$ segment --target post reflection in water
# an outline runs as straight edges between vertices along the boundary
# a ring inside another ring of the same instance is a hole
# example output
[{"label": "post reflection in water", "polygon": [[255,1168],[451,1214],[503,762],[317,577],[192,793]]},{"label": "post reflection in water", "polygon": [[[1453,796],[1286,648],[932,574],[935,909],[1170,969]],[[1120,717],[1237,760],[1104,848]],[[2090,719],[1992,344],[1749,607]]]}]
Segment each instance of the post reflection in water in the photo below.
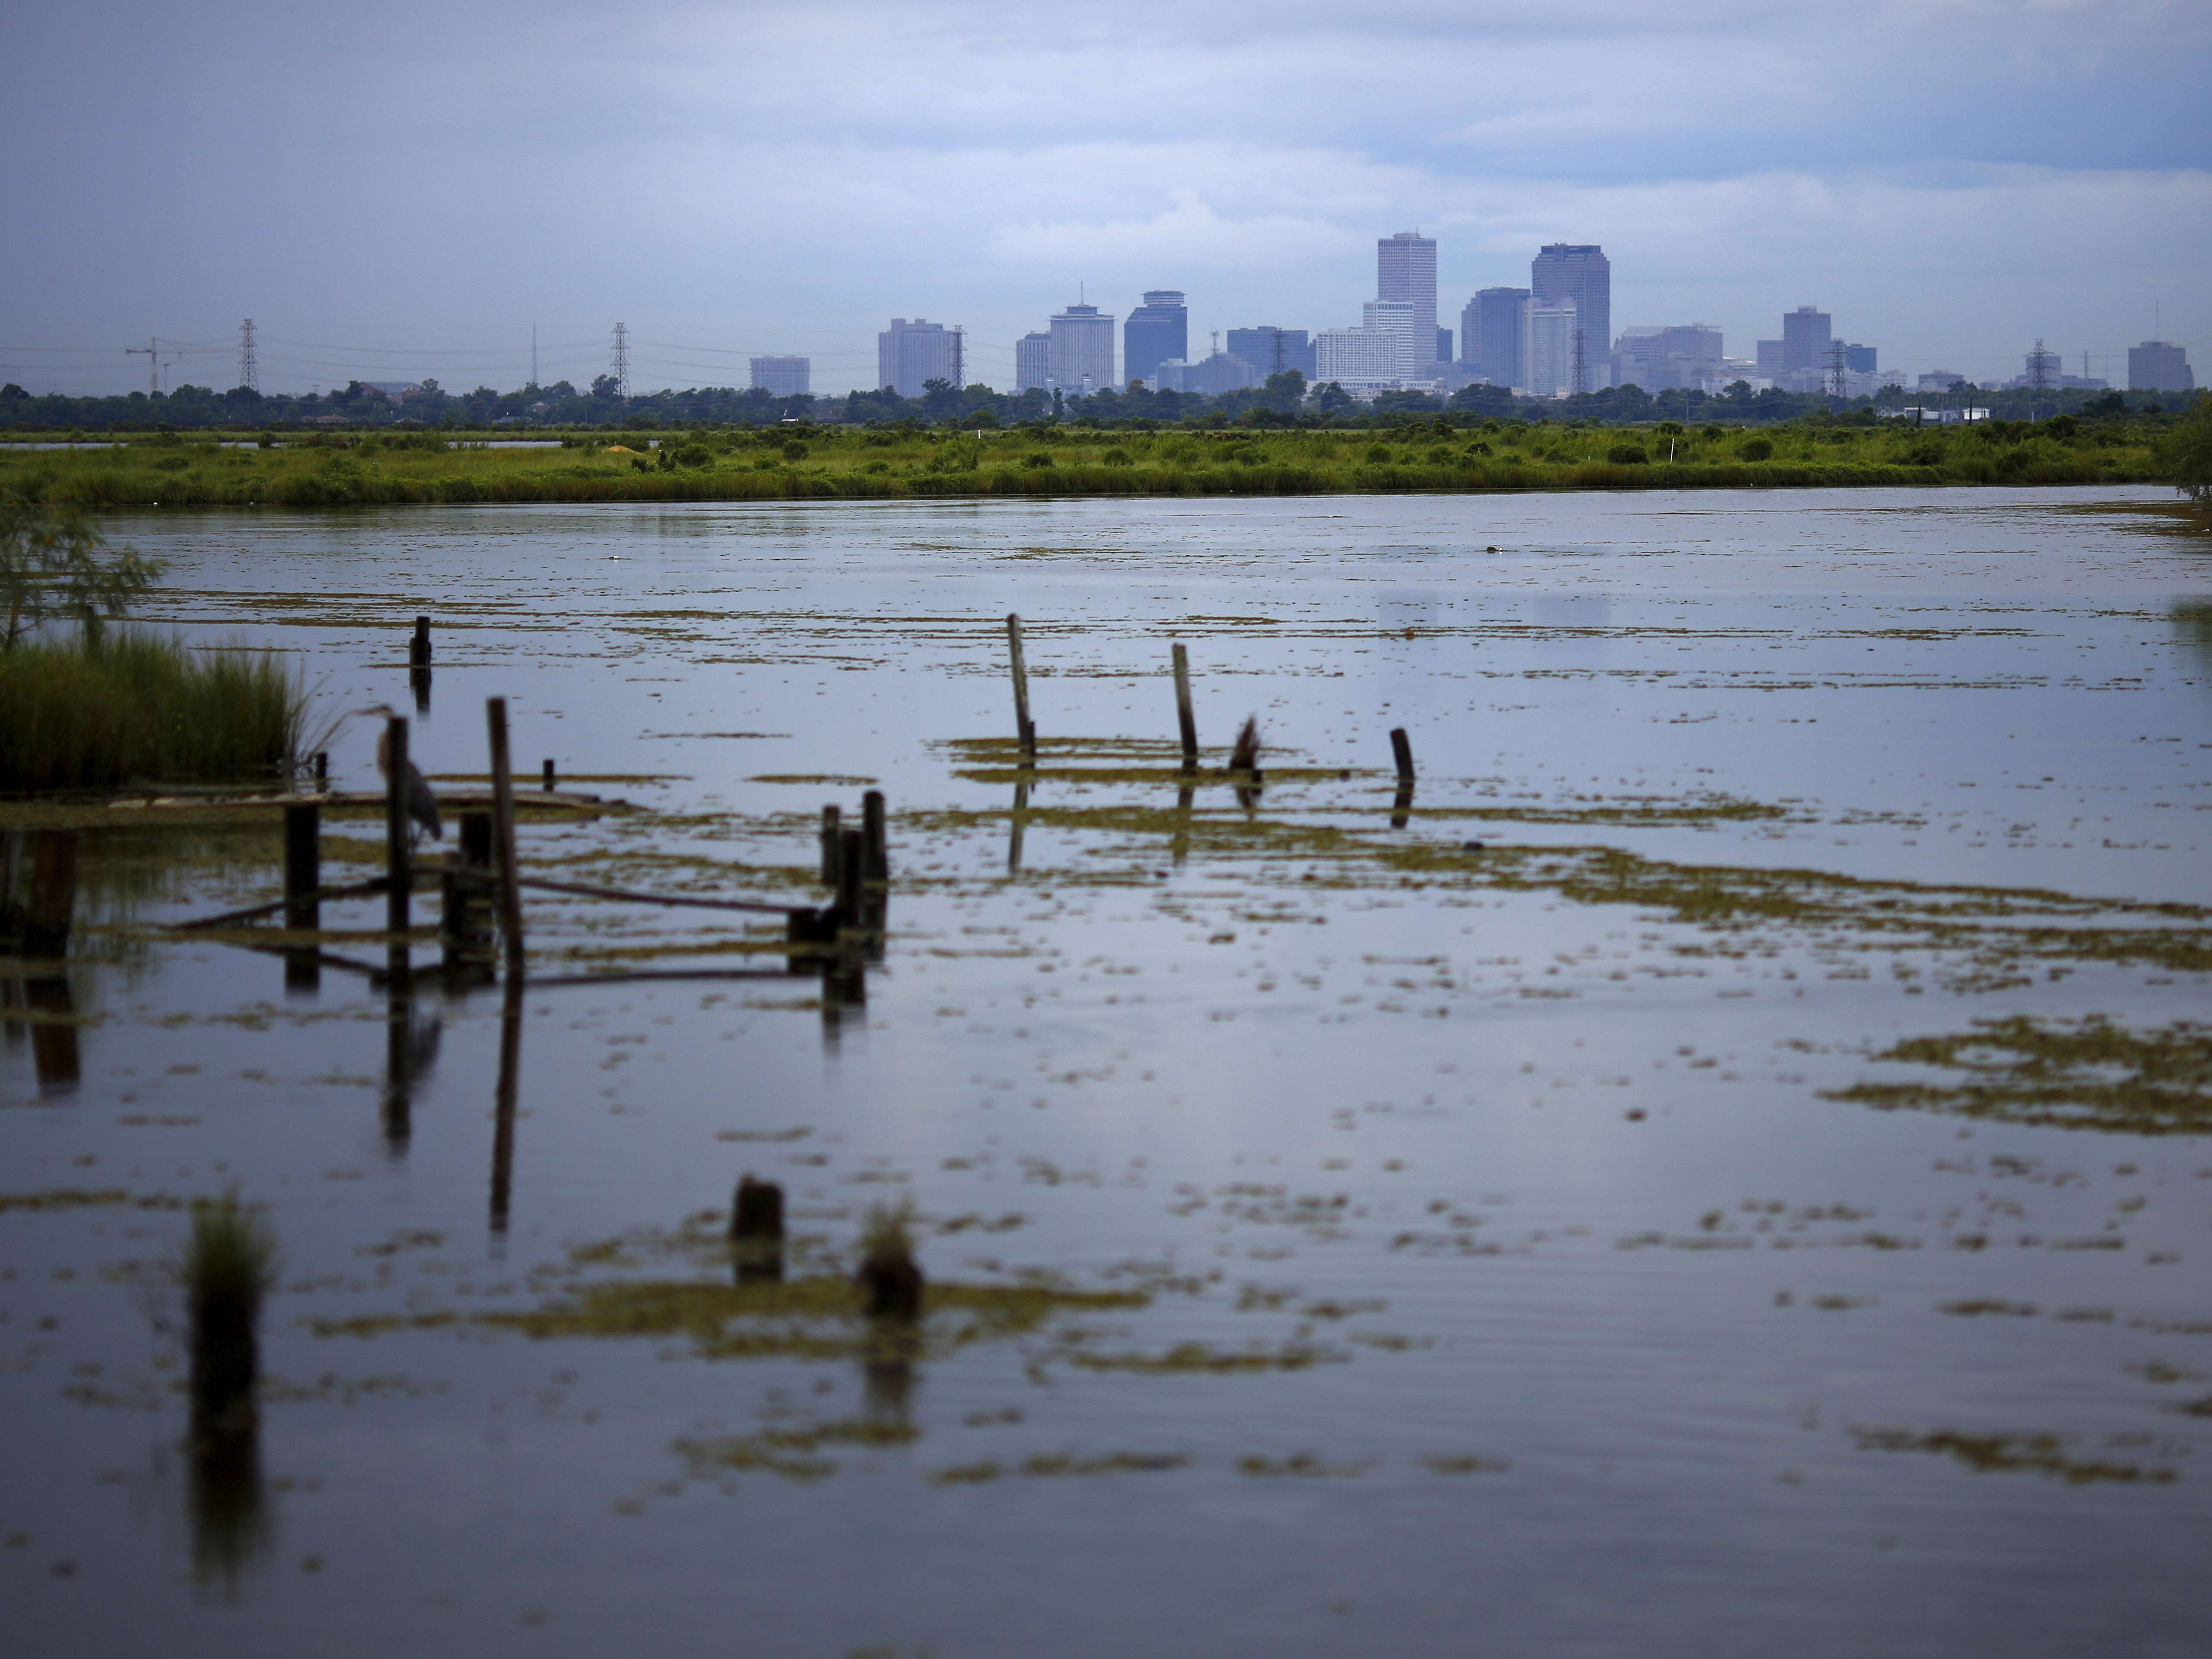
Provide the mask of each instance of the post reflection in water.
[{"label": "post reflection in water", "polygon": [[258,1413],[248,1400],[215,1412],[195,1408],[188,1445],[192,1575],[202,1584],[219,1583],[234,1597],[240,1574],[268,1550],[275,1533],[261,1467]]},{"label": "post reflection in water", "polygon": [[1195,794],[1194,787],[1186,783],[1178,787],[1176,817],[1170,850],[1173,863],[1179,866],[1186,861],[1189,849],[1190,829]]},{"label": "post reflection in water", "polygon": [[1391,828],[1401,830],[1407,827],[1414,798],[1414,783],[1411,778],[1401,780],[1397,787],[1394,801]]},{"label": "post reflection in water", "polygon": [[1007,868],[1010,874],[1021,873],[1024,832],[1029,806],[1030,786],[1025,781],[1015,784],[1008,848]]},{"label": "post reflection in water", "polygon": [[432,670],[427,666],[416,666],[410,670],[410,683],[415,708],[418,716],[428,718],[431,711]]},{"label": "post reflection in water", "polygon": [[522,1032],[524,981],[511,975],[505,987],[502,1003],[499,1067],[495,1099],[495,1133],[489,1197],[489,1227],[495,1235],[504,1235],[507,1230],[512,1192],[514,1152]]},{"label": "post reflection in water", "polygon": [[[403,1152],[411,1136],[412,1092],[434,1067],[442,1035],[441,1018],[434,1010],[418,1013],[411,975],[396,973],[387,981],[386,1059],[382,1115],[383,1131],[391,1151]],[[393,951],[395,961],[404,960],[404,951]]]},{"label": "post reflection in water", "polygon": [[12,974],[0,977],[0,1025],[7,1048],[17,1048],[27,1032],[38,1088],[42,1097],[73,1094],[81,1080],[81,1049],[71,987],[66,975],[46,970],[36,976]]}]

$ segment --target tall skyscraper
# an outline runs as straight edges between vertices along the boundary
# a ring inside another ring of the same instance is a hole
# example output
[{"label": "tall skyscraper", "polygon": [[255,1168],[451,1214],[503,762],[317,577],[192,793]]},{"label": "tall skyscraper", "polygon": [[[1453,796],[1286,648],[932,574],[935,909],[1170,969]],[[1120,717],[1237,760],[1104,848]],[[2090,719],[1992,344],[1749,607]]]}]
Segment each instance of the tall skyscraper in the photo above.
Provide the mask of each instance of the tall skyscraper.
[{"label": "tall skyscraper", "polygon": [[1142,304],[1130,313],[1123,325],[1123,369],[1127,380],[1143,380],[1148,386],[1157,386],[1157,368],[1164,360],[1188,360],[1188,311],[1182,291],[1155,290],[1144,293]]},{"label": "tall skyscraper", "polygon": [[1610,264],[1599,245],[1546,244],[1532,264],[1531,295],[1538,307],[1567,301],[1574,304],[1583,335],[1589,390],[1596,391],[1610,382]]},{"label": "tall skyscraper", "polygon": [[1073,397],[1115,387],[1115,318],[1086,303],[1077,303],[1054,315],[1049,322],[1048,373],[1052,387]]},{"label": "tall skyscraper", "polygon": [[1402,329],[1408,337],[1403,356],[1409,366],[1407,378],[1430,379],[1436,357],[1437,313],[1436,242],[1414,232],[1401,232],[1377,240],[1377,304],[1392,307],[1392,325]]},{"label": "tall skyscraper", "polygon": [[1832,316],[1808,304],[1784,314],[1782,365],[1785,371],[1826,371],[1832,339]]},{"label": "tall skyscraper", "polygon": [[1016,368],[1015,376],[1016,390],[1048,389],[1050,381],[1049,351],[1050,334],[1037,330],[1028,333],[1017,342],[1015,356]]},{"label": "tall skyscraper", "polygon": [[765,391],[781,398],[810,393],[811,359],[803,356],[763,356],[750,358],[750,388]]},{"label": "tall skyscraper", "polygon": [[1528,289],[1495,287],[1479,290],[1462,313],[1462,362],[1497,386],[1510,387],[1528,385],[1522,357],[1525,307],[1532,295]]},{"label": "tall skyscraper", "polygon": [[878,386],[893,388],[902,397],[921,398],[929,379],[953,380],[962,372],[956,365],[956,338],[952,331],[921,319],[892,319],[889,328],[878,334]]}]

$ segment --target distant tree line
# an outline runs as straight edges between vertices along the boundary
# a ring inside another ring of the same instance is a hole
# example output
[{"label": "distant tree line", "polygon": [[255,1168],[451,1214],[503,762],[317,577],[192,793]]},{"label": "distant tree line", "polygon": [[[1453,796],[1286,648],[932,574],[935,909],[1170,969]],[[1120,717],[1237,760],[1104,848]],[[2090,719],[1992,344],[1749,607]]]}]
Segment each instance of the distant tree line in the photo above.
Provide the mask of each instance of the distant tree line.
[{"label": "distant tree line", "polygon": [[541,428],[646,431],[803,422],[988,427],[1046,422],[1091,425],[1290,428],[1389,427],[1440,418],[1455,427],[1495,419],[1636,426],[1661,421],[1762,426],[1818,416],[1867,421],[1907,405],[1987,409],[1995,418],[2160,416],[2190,409],[2197,395],[1980,388],[1969,384],[1923,397],[1895,387],[1836,405],[1824,396],[1735,385],[1721,394],[1671,389],[1651,394],[1633,385],[1558,399],[1517,398],[1506,388],[1472,385],[1444,398],[1418,392],[1391,392],[1362,402],[1333,381],[1310,387],[1297,370],[1271,375],[1262,386],[1212,396],[1152,389],[1139,383],[1076,398],[1034,388],[1012,394],[937,380],[911,399],[888,387],[836,398],[703,386],[622,396],[612,376],[601,375],[580,392],[568,380],[502,392],[486,387],[451,394],[431,379],[402,398],[354,380],[342,389],[297,397],[183,385],[169,392],[100,397],[34,396],[14,382],[0,387],[0,429],[47,432],[404,427],[475,431]]}]

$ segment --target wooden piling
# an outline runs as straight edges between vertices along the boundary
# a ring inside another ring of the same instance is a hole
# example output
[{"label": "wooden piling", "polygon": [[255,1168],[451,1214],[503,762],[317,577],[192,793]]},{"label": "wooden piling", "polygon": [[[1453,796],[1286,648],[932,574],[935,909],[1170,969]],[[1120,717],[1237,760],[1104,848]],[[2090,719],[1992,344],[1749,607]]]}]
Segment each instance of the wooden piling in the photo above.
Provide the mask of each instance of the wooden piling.
[{"label": "wooden piling", "polygon": [[1006,618],[1018,740],[1024,761],[1033,767],[1036,751],[1035,726],[1030,715],[1020,618],[1012,612]]},{"label": "wooden piling", "polygon": [[[406,788],[409,767],[409,722],[405,717],[395,716],[388,720],[386,741],[387,768],[386,786],[386,933],[403,935],[410,927],[411,866]],[[406,948],[395,941],[392,948],[395,955]]]},{"label": "wooden piling", "polygon": [[542,769],[542,788],[547,792],[551,792],[556,789],[556,770],[555,759],[549,757],[544,760]]},{"label": "wooden piling", "polygon": [[836,907],[842,928],[859,926],[866,865],[865,838],[861,830],[848,830],[841,833],[840,864]]},{"label": "wooden piling", "polygon": [[286,927],[297,930],[314,930],[319,927],[319,903],[317,895],[321,885],[319,856],[319,805],[311,802],[287,805],[284,810]]},{"label": "wooden piling", "polygon": [[841,808],[835,805],[824,805],[820,834],[821,849],[821,878],[823,884],[834,890],[838,886],[842,844],[841,830]]},{"label": "wooden piling", "polygon": [[1395,757],[1397,776],[1402,783],[1411,783],[1415,778],[1415,767],[1408,734],[1404,727],[1393,728],[1389,734]]},{"label": "wooden piling", "polygon": [[[310,801],[284,807],[286,928],[297,931],[316,931],[320,926],[319,805]],[[318,951],[310,947],[286,952],[285,978],[288,989],[312,990],[319,985],[320,969]]]},{"label": "wooden piling", "polygon": [[432,647],[430,637],[430,620],[426,615],[415,617],[413,636],[410,642],[409,661],[411,668],[428,667],[432,659]]},{"label": "wooden piling", "polygon": [[1199,748],[1189,678],[1188,653],[1185,646],[1178,642],[1172,645],[1172,659],[1182,748],[1182,767],[1184,771],[1195,771],[1198,766]]},{"label": "wooden piling", "polygon": [[313,757],[313,773],[317,793],[327,793],[329,785],[329,757],[326,750],[317,750]]},{"label": "wooden piling", "polygon": [[460,852],[459,866],[448,867],[443,883],[444,907],[441,931],[446,970],[450,979],[482,980],[489,977],[494,959],[489,939],[490,895],[495,875],[495,839],[491,813],[471,812],[460,816]]},{"label": "wooden piling", "polygon": [[500,915],[507,970],[511,979],[520,979],[525,969],[524,941],[514,830],[514,815],[505,697],[491,697],[486,702],[494,799],[493,830],[498,866]]},{"label": "wooden piling", "polygon": [[888,882],[888,864],[884,797],[880,791],[870,790],[863,797],[864,880],[873,884]]},{"label": "wooden piling", "polygon": [[738,1282],[779,1281],[783,1278],[784,1219],[784,1193],[780,1184],[743,1175],[734,1194],[730,1236]]}]

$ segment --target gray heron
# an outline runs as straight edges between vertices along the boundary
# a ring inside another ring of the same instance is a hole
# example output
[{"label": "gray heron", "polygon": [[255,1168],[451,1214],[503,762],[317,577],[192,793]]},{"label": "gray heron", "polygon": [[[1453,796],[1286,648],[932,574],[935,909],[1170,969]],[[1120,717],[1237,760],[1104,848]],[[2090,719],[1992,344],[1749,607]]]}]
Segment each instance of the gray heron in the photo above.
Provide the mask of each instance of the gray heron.
[{"label": "gray heron", "polygon": [[[409,817],[434,840],[442,840],[442,827],[436,799],[420,769],[410,758],[407,763],[403,791],[404,809]],[[389,721],[400,717],[388,704],[377,704],[359,711],[362,714],[380,716],[387,724],[378,735],[375,755],[377,769],[388,782],[391,777]]]}]

